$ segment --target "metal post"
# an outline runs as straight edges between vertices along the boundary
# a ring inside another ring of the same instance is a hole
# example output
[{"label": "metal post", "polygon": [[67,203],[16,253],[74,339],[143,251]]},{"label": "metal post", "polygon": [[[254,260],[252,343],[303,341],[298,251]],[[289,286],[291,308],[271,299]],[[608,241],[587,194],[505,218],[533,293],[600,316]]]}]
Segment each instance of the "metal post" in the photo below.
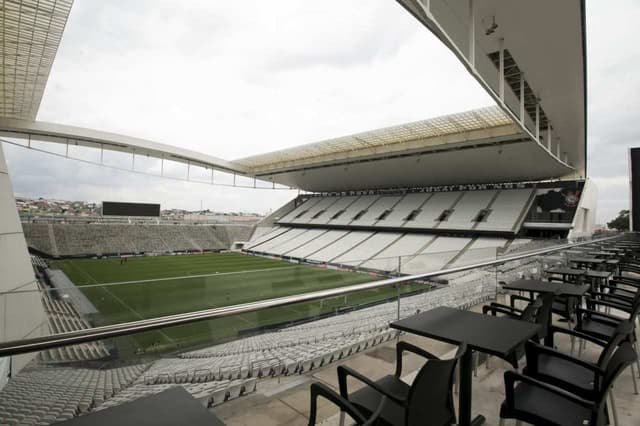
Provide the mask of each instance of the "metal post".
[{"label": "metal post", "polygon": [[520,75],[520,121],[524,126],[525,99],[524,92],[525,91],[524,78],[524,72],[521,72]]},{"label": "metal post", "polygon": [[499,96],[502,103],[504,103],[504,39],[502,38],[500,39],[499,62]]},{"label": "metal post", "polygon": [[400,288],[402,284],[400,283],[398,283],[396,287],[397,289],[397,320],[400,320],[400,313],[401,309],[400,302],[401,304],[400,297]]},{"label": "metal post", "polygon": [[540,140],[540,108],[539,101],[540,100],[536,99],[536,111],[535,115],[536,123],[536,130],[535,137],[537,142],[541,141]]},{"label": "metal post", "polygon": [[469,29],[469,61],[472,67],[475,68],[475,5],[474,0],[469,0],[468,6],[469,8],[469,21],[468,25]]},{"label": "metal post", "polygon": [[549,151],[551,152],[552,148],[552,142],[551,144],[552,138],[552,128],[550,123],[548,121],[547,126],[547,146]]}]

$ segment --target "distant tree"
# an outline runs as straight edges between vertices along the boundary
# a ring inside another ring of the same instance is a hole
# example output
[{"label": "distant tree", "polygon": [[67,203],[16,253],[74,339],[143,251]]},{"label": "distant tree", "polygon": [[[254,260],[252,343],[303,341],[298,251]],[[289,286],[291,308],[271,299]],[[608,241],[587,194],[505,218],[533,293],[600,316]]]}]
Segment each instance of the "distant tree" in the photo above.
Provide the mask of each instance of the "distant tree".
[{"label": "distant tree", "polygon": [[609,229],[615,229],[619,231],[629,231],[629,218],[630,210],[621,210],[616,218],[606,224]]}]

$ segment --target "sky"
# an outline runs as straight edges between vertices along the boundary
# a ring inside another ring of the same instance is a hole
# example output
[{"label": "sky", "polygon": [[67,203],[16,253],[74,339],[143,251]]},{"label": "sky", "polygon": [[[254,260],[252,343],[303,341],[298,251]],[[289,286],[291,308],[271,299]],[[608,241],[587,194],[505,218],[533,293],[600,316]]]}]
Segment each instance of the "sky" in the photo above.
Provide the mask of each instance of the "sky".
[{"label": "sky", "polygon": [[[490,105],[494,103],[447,48],[393,0],[367,0],[328,0],[313,3],[294,0],[227,2],[160,0],[122,0],[102,1],[76,0],[36,119],[126,134],[191,149],[227,160],[382,127]],[[604,223],[628,205],[627,149],[639,139],[640,127],[635,124],[640,98],[628,94],[639,93],[640,79],[636,71],[640,57],[630,40],[636,40],[635,23],[640,20],[640,1],[619,0],[614,8],[606,2],[587,0],[588,73],[588,135],[589,173],[599,189],[597,222]],[[16,195],[72,200],[161,202],[163,208],[204,209],[266,213],[296,196],[298,192],[231,188],[156,178],[82,163],[3,144]]]}]

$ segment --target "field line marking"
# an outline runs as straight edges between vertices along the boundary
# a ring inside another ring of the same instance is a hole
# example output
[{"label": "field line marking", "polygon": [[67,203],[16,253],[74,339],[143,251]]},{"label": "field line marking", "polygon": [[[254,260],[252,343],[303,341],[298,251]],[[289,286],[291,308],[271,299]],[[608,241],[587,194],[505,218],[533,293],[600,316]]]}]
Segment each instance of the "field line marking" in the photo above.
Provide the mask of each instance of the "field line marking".
[{"label": "field line marking", "polygon": [[85,287],[99,286],[103,287],[105,286],[129,284],[141,284],[151,282],[159,282],[180,279],[209,277],[214,276],[221,276],[254,273],[271,271],[284,270],[298,268],[301,266],[298,265],[294,266],[290,266],[274,268],[268,268],[244,271],[227,272],[210,274],[190,275],[162,278],[118,282],[98,283],[95,279],[91,278],[95,284],[86,285]]},{"label": "field line marking", "polygon": [[[145,319],[141,314],[131,307],[126,303],[118,296],[116,295],[108,289],[104,287],[101,288],[110,295],[140,319],[142,320]],[[168,341],[173,342],[174,342],[174,339],[170,338],[164,331],[160,330],[154,330],[156,331],[163,335]]]},{"label": "field line marking", "polygon": [[[83,286],[86,287],[94,287],[98,286],[116,300],[123,306],[130,311],[136,316],[140,319],[145,319],[143,316],[127,304],[119,297],[103,286],[98,285]],[[96,284],[97,281],[91,274],[79,267],[73,262],[70,264],[77,270],[83,274]],[[156,330],[161,334],[170,342],[174,342],[165,332],[161,330]]]}]

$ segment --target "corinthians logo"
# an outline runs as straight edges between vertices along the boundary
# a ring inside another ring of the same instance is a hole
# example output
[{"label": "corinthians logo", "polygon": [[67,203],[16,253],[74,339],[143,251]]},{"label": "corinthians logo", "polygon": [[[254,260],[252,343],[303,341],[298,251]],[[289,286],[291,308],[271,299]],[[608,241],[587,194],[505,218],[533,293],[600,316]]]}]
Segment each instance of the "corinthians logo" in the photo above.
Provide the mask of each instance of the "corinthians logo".
[{"label": "corinthians logo", "polygon": [[567,207],[572,208],[576,207],[579,201],[580,195],[580,191],[571,191],[565,190],[561,192],[564,197],[564,205]]}]

